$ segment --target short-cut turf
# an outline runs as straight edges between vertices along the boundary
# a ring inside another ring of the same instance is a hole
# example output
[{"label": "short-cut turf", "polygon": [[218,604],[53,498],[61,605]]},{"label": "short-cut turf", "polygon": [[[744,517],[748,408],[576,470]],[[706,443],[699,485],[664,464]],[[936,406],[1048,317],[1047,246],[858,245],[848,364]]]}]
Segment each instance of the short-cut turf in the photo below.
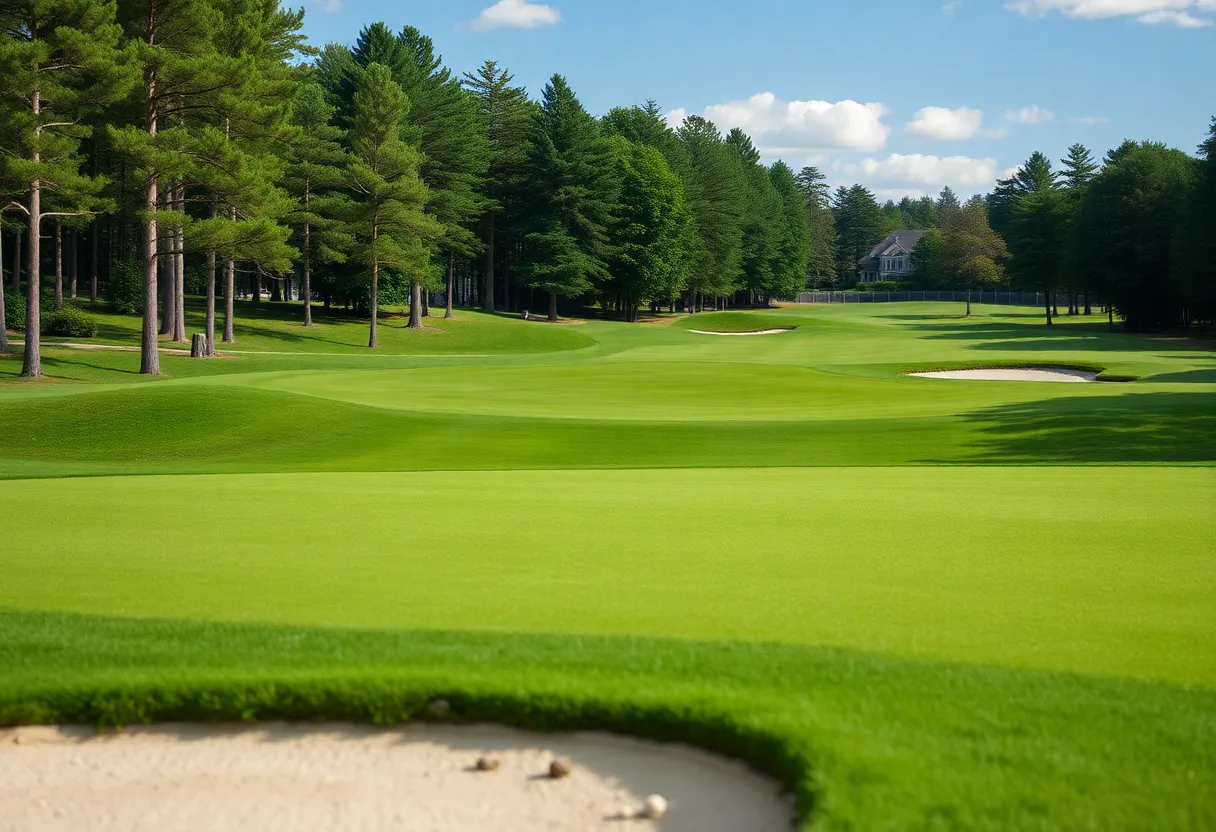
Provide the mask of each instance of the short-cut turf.
[{"label": "short-cut turf", "polygon": [[[0,362],[0,619],[0,720],[343,716],[390,720],[414,715],[429,695],[449,696],[463,714],[543,726],[596,726],[685,739],[742,755],[783,778],[801,796],[809,829],[1188,829],[1216,827],[1216,520],[1216,354],[1106,331],[1102,321],[1043,328],[1035,310],[932,304],[884,304],[705,314],[657,324],[559,326],[466,312],[421,334],[401,331],[376,355],[358,348],[366,324],[338,319],[310,332],[291,324],[292,307],[241,308],[240,352],[211,362],[164,355],[165,380],[139,378],[136,353],[47,348],[50,383],[3,382],[20,364]],[[1061,385],[914,379],[903,372],[945,366],[1081,365],[1139,378],[1132,384]],[[774,338],[713,338],[691,332],[783,328],[797,329]],[[133,319],[117,319],[103,335],[112,343],[135,344]]]}]

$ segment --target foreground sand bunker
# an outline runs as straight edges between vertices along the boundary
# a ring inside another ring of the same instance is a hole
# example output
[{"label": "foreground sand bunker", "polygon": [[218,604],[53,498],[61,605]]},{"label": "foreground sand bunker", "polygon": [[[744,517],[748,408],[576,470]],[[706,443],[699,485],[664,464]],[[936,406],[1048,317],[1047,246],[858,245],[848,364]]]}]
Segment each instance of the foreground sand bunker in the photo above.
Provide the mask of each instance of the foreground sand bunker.
[{"label": "foreground sand bunker", "polygon": [[1096,382],[1098,373],[1089,371],[1056,367],[1027,367],[1025,368],[995,368],[909,373],[914,377],[929,378],[962,379],[1000,381],[1030,381],[1075,383]]},{"label": "foreground sand bunker", "polygon": [[[417,726],[389,729],[344,725],[316,726],[270,724],[253,727],[173,725],[128,728],[124,734],[101,736],[87,728],[32,727],[0,731],[0,830],[189,830],[276,829],[409,830],[413,832],[454,832],[458,830],[661,830],[667,832],[792,829],[793,809],[774,783],[747,770],[744,766],[684,746],[665,746],[602,734],[540,735],[493,726]],[[662,794],[669,807],[663,820],[623,819],[642,807],[649,794]],[[569,759],[574,769],[569,777],[554,780],[547,775],[554,757]],[[495,771],[477,771],[477,760],[489,755],[499,763]]]}]

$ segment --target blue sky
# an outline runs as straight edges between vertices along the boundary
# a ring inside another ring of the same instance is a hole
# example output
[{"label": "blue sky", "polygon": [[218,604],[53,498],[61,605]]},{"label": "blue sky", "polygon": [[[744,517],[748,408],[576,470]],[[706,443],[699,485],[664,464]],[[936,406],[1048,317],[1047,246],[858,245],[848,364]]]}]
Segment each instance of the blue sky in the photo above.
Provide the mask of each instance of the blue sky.
[{"label": "blue sky", "polygon": [[653,98],[676,120],[682,112],[707,115],[724,130],[737,125],[751,133],[769,161],[781,157],[795,167],[817,163],[835,184],[864,183],[884,198],[937,192],[947,183],[961,193],[981,192],[1037,149],[1058,160],[1070,144],[1081,141],[1100,155],[1126,138],[1156,139],[1194,153],[1216,108],[1216,0],[707,0],[326,0],[307,0],[306,31],[313,43],[352,42],[364,25],[381,19],[395,29],[410,23],[432,37],[448,65],[463,73],[490,57],[511,70],[535,97],[554,72],[564,74],[592,113]]}]

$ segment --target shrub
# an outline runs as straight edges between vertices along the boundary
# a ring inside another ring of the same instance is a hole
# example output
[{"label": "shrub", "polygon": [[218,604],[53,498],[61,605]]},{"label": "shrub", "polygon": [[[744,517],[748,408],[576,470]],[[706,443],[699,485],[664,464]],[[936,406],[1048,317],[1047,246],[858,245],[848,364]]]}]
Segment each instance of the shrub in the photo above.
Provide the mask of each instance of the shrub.
[{"label": "shrub", "polygon": [[1132,375],[1107,373],[1103,372],[1096,376],[1097,380],[1101,382],[1122,383],[1128,383],[1137,381],[1140,377]]},{"label": "shrub", "polygon": [[4,295],[6,328],[13,331],[24,331],[26,323],[26,301],[23,295],[10,293],[6,291]]},{"label": "shrub", "polygon": [[138,315],[143,314],[144,288],[143,276],[135,266],[129,263],[119,262],[112,267],[107,286],[107,300],[110,307],[119,314]]},{"label": "shrub", "polygon": [[87,338],[95,336],[97,329],[97,324],[94,318],[76,307],[68,305],[57,311],[51,311],[43,315],[41,321],[42,334],[63,337]]}]

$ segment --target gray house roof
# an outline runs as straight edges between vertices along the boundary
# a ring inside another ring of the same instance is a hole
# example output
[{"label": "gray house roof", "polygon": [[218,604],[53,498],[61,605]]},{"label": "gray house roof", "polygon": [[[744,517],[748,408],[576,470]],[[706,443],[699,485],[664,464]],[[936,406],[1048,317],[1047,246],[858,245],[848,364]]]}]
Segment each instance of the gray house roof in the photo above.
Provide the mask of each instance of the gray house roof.
[{"label": "gray house roof", "polygon": [[899,230],[886,237],[883,241],[874,246],[868,254],[860,260],[858,264],[864,271],[867,267],[877,271],[878,261],[880,257],[903,252],[910,254],[916,247],[927,232],[923,230]]}]

